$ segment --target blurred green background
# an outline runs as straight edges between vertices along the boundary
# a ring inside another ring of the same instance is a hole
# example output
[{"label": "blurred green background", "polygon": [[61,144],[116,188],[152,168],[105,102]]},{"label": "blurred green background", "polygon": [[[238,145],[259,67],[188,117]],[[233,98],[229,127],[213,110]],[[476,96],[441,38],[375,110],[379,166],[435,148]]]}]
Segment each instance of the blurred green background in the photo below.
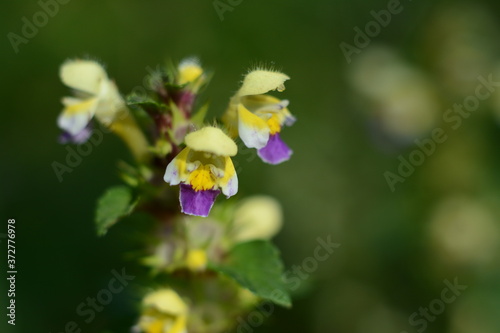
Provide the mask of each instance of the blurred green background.
[{"label": "blurred green background", "polygon": [[[137,289],[148,281],[140,277],[87,325],[75,312],[76,306],[107,286],[112,270],[124,267],[131,274],[141,274],[142,269],[126,255],[138,250],[131,242],[134,221],[128,221],[100,239],[95,235],[93,220],[96,199],[108,186],[121,183],[116,172],[117,159],[131,160],[120,140],[110,134],[60,183],[51,166],[53,161],[64,163],[66,148],[57,142],[56,118],[61,109],[60,98],[69,94],[58,78],[59,65],[67,58],[90,56],[102,60],[123,94],[141,85],[149,67],[193,55],[199,56],[203,65],[216,73],[202,99],[211,101],[210,116],[221,116],[243,73],[255,63],[273,64],[291,77],[281,97],[291,100],[290,109],[298,118],[297,123],[282,134],[294,151],[292,160],[276,167],[241,160],[240,195],[264,193],[278,197],[284,207],[286,223],[276,240],[288,269],[312,256],[319,236],[342,245],[302,283],[291,310],[278,309],[263,326],[252,328],[253,332],[300,332],[379,333],[424,332],[423,324],[411,324],[409,317],[441,296],[445,279],[468,286],[462,294],[426,323],[425,332],[478,333],[499,332],[500,282],[498,247],[500,236],[500,160],[497,147],[500,140],[500,92],[495,91],[455,129],[442,119],[447,110],[475,93],[478,76],[499,78],[500,4],[496,1],[401,1],[402,9],[354,55],[348,64],[340,47],[342,41],[354,46],[355,26],[363,30],[373,18],[371,11],[387,10],[388,1],[283,1],[245,0],[219,16],[212,1],[147,1],[75,0],[59,6],[59,12],[15,53],[7,36],[10,32],[22,35],[23,17],[31,18],[42,9],[36,1],[4,1],[0,12],[2,77],[1,146],[2,151],[0,206],[3,235],[7,218],[16,218],[17,304],[16,327],[8,326],[2,309],[1,332],[63,332],[67,321],[76,321],[84,332],[127,332],[136,319]],[[398,171],[400,154],[405,160],[418,147],[413,140],[428,138],[433,129],[442,127],[448,138],[392,191],[383,173]],[[5,310],[5,258],[2,258],[1,307]],[[7,243],[2,239],[2,254]]]}]

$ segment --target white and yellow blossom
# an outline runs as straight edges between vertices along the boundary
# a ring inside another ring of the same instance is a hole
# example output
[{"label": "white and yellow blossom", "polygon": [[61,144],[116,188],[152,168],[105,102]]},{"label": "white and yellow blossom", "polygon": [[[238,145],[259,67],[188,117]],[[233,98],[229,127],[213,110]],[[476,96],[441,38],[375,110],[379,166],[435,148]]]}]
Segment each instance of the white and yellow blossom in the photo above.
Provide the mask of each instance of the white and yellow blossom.
[{"label": "white and yellow blossom", "polygon": [[180,185],[180,200],[182,212],[190,215],[207,216],[216,198],[220,192],[229,197],[237,193],[238,187],[238,178],[231,157],[237,154],[237,145],[223,131],[215,127],[205,127],[189,134],[185,138],[186,147],[170,162],[165,171],[164,180],[171,185]]},{"label": "white and yellow blossom", "polygon": [[138,160],[143,161],[148,156],[147,141],[129,112],[114,82],[110,80],[103,66],[96,61],[76,59],[67,61],[60,67],[60,77],[63,83],[74,90],[74,97],[64,97],[62,101],[64,108],[57,120],[58,126],[64,131],[63,140],[82,144],[91,135],[90,124],[91,120],[95,117],[100,123],[109,128],[126,142],[134,155]]},{"label": "white and yellow blossom", "polygon": [[271,164],[278,164],[289,159],[293,151],[280,139],[280,133],[283,126],[291,126],[295,121],[295,119],[287,108],[289,100],[281,100],[270,95],[266,95],[269,91],[276,90],[281,92],[285,89],[284,82],[290,78],[286,75],[280,72],[258,69],[250,72],[245,76],[241,87],[231,100],[229,108],[224,118],[225,122],[232,128],[233,134],[237,133],[247,147],[258,149],[258,155],[264,161]]},{"label": "white and yellow blossom", "polygon": [[124,106],[124,102],[120,95],[114,82],[109,79],[102,65],[95,61],[89,60],[71,60],[64,63],[60,69],[60,77],[63,83],[74,90],[76,97],[64,97],[62,101],[64,108],[58,119],[58,126],[72,135],[76,135],[83,130],[94,116],[100,120],[104,125],[110,125],[120,111]]},{"label": "white and yellow blossom", "polygon": [[143,306],[144,310],[135,329],[136,332],[149,333],[187,333],[187,317],[189,310],[188,306],[174,290],[165,288],[148,294],[143,300]]}]

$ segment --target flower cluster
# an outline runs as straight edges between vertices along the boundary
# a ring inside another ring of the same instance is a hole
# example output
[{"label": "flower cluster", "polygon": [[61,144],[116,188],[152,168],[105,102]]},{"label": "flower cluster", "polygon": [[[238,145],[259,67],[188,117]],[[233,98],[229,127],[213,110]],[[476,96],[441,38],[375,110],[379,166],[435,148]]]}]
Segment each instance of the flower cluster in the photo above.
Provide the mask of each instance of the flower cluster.
[{"label": "flower cluster", "polygon": [[146,251],[140,262],[150,268],[155,276],[186,277],[188,286],[175,279],[167,283],[154,283],[143,298],[141,315],[132,331],[150,333],[221,332],[231,328],[237,317],[257,304],[259,300],[266,299],[285,306],[289,306],[289,296],[284,292],[270,295],[259,283],[266,280],[261,277],[253,282],[253,274],[242,279],[247,274],[256,270],[256,265],[269,264],[269,270],[264,270],[262,274],[274,273],[269,278],[280,290],[282,269],[278,253],[269,240],[280,230],[282,223],[282,209],[275,199],[265,196],[252,197],[236,202],[232,200],[213,206],[220,192],[228,198],[238,193],[238,175],[232,160],[238,153],[237,138],[247,147],[257,149],[257,155],[267,164],[278,164],[290,159],[292,151],[279,136],[283,127],[291,125],[296,121],[288,109],[289,102],[270,95],[271,91],[282,92],[289,77],[277,71],[259,68],[249,72],[230,101],[222,120],[207,124],[205,118],[208,106],[199,102],[199,96],[211,77],[196,58],[188,58],[178,64],[155,71],[147,78],[147,94],[133,93],[124,98],[99,62],[91,60],[69,60],[60,67],[61,82],[74,90],[74,97],[65,97],[62,101],[64,108],[56,123],[63,130],[60,142],[82,144],[91,137],[95,121],[120,137],[126,143],[135,159],[135,164],[120,163],[120,173],[127,186],[112,188],[99,200],[96,215],[98,233],[102,235],[119,219],[136,211],[147,212],[156,222],[153,234],[145,240]]}]

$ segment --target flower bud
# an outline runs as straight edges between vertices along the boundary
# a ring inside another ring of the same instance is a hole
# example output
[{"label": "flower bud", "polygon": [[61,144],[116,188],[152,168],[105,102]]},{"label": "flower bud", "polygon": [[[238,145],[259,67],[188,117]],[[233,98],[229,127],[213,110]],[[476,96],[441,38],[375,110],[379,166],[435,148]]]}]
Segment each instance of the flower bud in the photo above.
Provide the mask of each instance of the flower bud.
[{"label": "flower bud", "polygon": [[256,196],[245,199],[236,209],[234,216],[233,229],[233,239],[237,242],[242,242],[257,239],[269,239],[278,233],[282,226],[283,220],[282,210],[280,204],[272,197],[261,195],[263,196]]}]

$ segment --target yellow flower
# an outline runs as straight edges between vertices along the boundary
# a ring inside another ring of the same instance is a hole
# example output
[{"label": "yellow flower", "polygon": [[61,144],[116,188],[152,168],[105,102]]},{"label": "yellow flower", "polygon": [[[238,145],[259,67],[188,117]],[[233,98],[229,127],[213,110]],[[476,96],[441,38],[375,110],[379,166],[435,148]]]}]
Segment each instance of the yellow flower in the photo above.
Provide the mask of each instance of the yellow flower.
[{"label": "yellow flower", "polygon": [[71,88],[75,90],[75,97],[65,97],[62,101],[64,109],[58,119],[58,123],[59,127],[73,135],[77,134],[84,129],[94,116],[107,126],[111,123],[124,106],[124,102],[120,95],[114,82],[109,79],[102,65],[95,61],[89,60],[71,60],[65,62],[60,69],[60,77],[63,83]]},{"label": "yellow flower", "polygon": [[364,107],[368,112],[368,121],[379,137],[387,138],[400,144],[413,142],[415,138],[425,135],[437,125],[442,108],[436,87],[425,73],[404,61],[397,53],[390,49],[373,47],[365,51],[350,68],[349,78],[355,91],[359,95],[355,98],[368,106]]},{"label": "yellow flower", "polygon": [[187,317],[189,309],[186,304],[176,292],[171,289],[162,289],[146,295],[146,296],[143,300],[143,306],[144,310],[136,327],[140,332],[147,333],[187,333]]},{"label": "yellow flower", "polygon": [[276,90],[280,92],[285,89],[284,82],[290,78],[286,75],[280,72],[258,69],[248,73],[245,77],[241,87],[238,91],[232,98],[228,109],[224,117],[224,120],[230,129],[230,133],[235,136],[237,133],[247,147],[258,149],[258,155],[265,162],[271,164],[278,164],[289,159],[292,153],[291,149],[281,140],[280,133],[283,126],[291,126],[295,121],[295,119],[287,108],[289,100],[282,100],[266,94],[268,91]]},{"label": "yellow flower", "polygon": [[188,251],[186,258],[186,265],[188,269],[194,272],[197,272],[202,271],[206,268],[207,262],[207,254],[205,250],[199,249],[192,249]]},{"label": "yellow flower", "polygon": [[197,92],[206,79],[203,68],[202,68],[198,59],[193,57],[184,59],[180,62],[178,68],[178,72],[177,83],[180,85],[188,84],[193,92]]},{"label": "yellow flower", "polygon": [[179,153],[168,165],[165,172],[164,180],[171,185],[180,185],[180,200],[182,212],[190,215],[207,216],[216,198],[221,191],[228,197],[232,196],[238,192],[238,178],[231,157],[237,154],[237,146],[223,131],[215,127],[206,127],[189,134],[185,137],[186,148]]},{"label": "yellow flower", "polygon": [[75,97],[64,97],[62,101],[64,108],[57,120],[58,126],[64,131],[68,141],[83,143],[90,135],[89,125],[94,116],[99,122],[108,127],[126,142],[137,160],[144,161],[148,155],[148,145],[147,141],[129,112],[114,82],[109,79],[102,65],[93,60],[67,60],[60,68],[60,77],[63,83],[74,90]]},{"label": "yellow flower", "polygon": [[428,232],[431,243],[434,247],[435,258],[445,263],[455,265],[478,266],[486,266],[493,263],[499,248],[500,232],[495,216],[486,203],[473,198],[458,196],[451,196],[439,203],[431,216]]},{"label": "yellow flower", "polygon": [[274,198],[268,196],[260,195],[247,198],[241,202],[235,210],[232,228],[232,237],[236,242],[240,242],[258,239],[269,239],[278,233],[282,226],[283,222],[283,216],[281,206]]}]

